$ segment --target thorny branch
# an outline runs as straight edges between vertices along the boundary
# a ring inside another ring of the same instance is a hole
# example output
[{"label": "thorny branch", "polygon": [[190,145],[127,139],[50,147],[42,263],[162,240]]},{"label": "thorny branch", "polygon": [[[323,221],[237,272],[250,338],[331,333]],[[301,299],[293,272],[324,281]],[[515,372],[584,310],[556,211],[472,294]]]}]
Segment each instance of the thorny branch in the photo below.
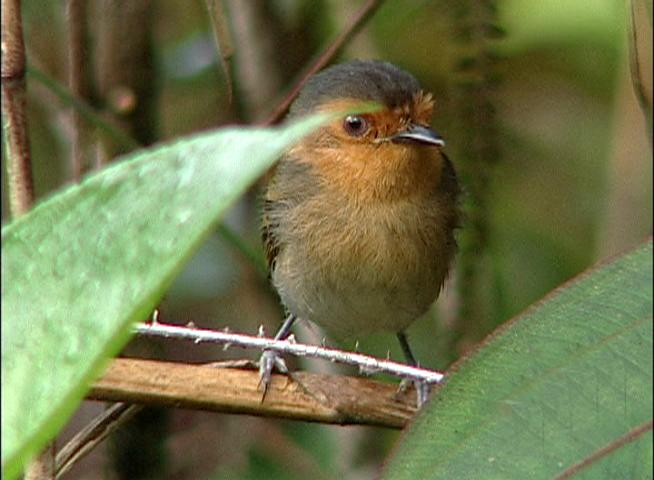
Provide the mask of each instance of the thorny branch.
[{"label": "thorny branch", "polygon": [[[120,402],[98,417],[74,437],[57,456],[56,467],[57,478],[145,405],[170,406],[227,413],[236,413],[342,425],[349,424],[372,425],[390,428],[403,428],[415,411],[413,396],[408,392],[400,393],[394,385],[359,377],[295,372],[287,376],[275,374],[264,400],[259,387],[259,376],[255,363],[248,360],[222,362],[217,364],[197,365],[135,359],[115,359],[101,378],[94,384],[88,396],[92,400]],[[303,356],[309,356],[357,366],[366,373],[379,372],[436,383],[443,379],[443,374],[364,355],[320,347],[245,335],[155,323],[139,324],[135,330],[142,335],[189,340],[195,343],[208,342],[244,348],[262,348]]]},{"label": "thorny branch", "polygon": [[269,338],[194,328],[162,324],[154,322],[146,324],[139,324],[136,328],[137,333],[141,335],[187,340],[197,343],[207,342],[239,347],[263,349],[304,357],[310,357],[322,359],[337,363],[356,366],[365,374],[384,373],[404,378],[430,383],[439,383],[445,377],[442,373],[357,353],[347,352],[331,348],[296,343],[288,340],[282,341]]},{"label": "thorny branch", "polygon": [[[242,368],[255,366],[249,361],[226,362],[216,365],[193,365],[134,359],[117,359],[93,387],[87,398],[95,400],[121,402],[93,421],[73,438],[57,457],[56,470],[58,477],[142,407],[132,404],[170,406],[230,413],[238,413],[337,424],[361,424],[382,426],[392,428],[402,428],[415,411],[412,400],[398,393],[395,386],[362,378],[297,372],[288,376],[274,375],[272,384],[263,402],[257,372]],[[220,344],[229,347],[268,349],[282,353],[319,358],[333,362],[357,366],[364,373],[384,373],[430,383],[439,383],[445,376],[441,373],[355,353],[318,346],[299,344],[291,340],[279,341],[262,337],[156,323],[156,311],[152,323],[136,325],[136,332],[141,335]]]}]

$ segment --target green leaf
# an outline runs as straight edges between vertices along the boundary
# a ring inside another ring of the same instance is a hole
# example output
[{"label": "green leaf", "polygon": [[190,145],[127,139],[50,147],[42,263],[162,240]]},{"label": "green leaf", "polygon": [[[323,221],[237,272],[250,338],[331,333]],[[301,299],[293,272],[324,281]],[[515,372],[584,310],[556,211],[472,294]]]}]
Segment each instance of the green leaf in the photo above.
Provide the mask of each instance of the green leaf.
[{"label": "green leaf", "polygon": [[52,438],[75,410],[91,381],[99,375],[108,358],[117,353],[129,338],[132,323],[147,318],[175,276],[203,239],[214,227],[220,216],[286,149],[326,119],[320,115],[281,129],[232,128],[199,135],[167,145],[141,151],[54,196],[2,230],[2,468],[8,479],[16,476],[26,461]]},{"label": "green leaf", "polygon": [[[475,352],[452,369],[447,379],[409,429],[386,469],[384,479],[550,479],[652,419],[652,240],[635,250],[611,262],[593,269],[560,288],[494,334]],[[619,478],[613,475],[598,474],[603,466],[623,465],[624,471],[652,472],[651,434],[636,438],[649,446],[627,444],[611,453],[612,460],[591,465],[598,478]]]}]

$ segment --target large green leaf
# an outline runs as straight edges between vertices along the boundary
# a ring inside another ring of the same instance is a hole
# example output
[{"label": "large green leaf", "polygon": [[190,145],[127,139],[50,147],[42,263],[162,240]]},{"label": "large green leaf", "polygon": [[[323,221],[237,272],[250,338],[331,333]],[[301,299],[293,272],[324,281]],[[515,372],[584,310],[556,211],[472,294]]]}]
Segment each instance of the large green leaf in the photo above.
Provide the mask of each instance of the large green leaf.
[{"label": "large green leaf", "polygon": [[[478,350],[455,367],[444,384],[411,426],[387,467],[384,479],[549,479],[606,447],[610,447],[628,432],[652,420],[652,241],[648,242],[636,250],[592,270],[559,289],[490,337]],[[652,437],[650,433],[638,437],[602,457],[581,472],[593,472],[592,478],[648,478],[652,469]],[[616,477],[611,472],[626,472]]]},{"label": "large green leaf", "polygon": [[316,127],[324,118],[315,117],[282,129],[229,129],[203,134],[168,145],[142,151],[54,196],[2,230],[2,466],[8,477],[16,476],[25,461],[54,436],[77,406],[91,380],[99,374],[107,358],[119,351],[129,337],[131,322],[145,319],[158,302],[166,288],[194,250],[215,225],[221,213],[292,144]]}]

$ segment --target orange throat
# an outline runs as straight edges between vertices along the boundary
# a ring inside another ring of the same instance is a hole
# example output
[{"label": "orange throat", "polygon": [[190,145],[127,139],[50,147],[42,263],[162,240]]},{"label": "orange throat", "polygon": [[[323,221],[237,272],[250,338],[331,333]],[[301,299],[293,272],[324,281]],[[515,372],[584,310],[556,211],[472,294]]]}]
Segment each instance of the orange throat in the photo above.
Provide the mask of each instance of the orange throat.
[{"label": "orange throat", "polygon": [[360,201],[385,202],[432,195],[440,180],[443,160],[438,150],[431,147],[388,143],[373,145],[358,145],[347,148],[322,148],[314,150],[312,155],[304,156],[312,165],[322,180],[323,187],[334,190],[350,198]]}]

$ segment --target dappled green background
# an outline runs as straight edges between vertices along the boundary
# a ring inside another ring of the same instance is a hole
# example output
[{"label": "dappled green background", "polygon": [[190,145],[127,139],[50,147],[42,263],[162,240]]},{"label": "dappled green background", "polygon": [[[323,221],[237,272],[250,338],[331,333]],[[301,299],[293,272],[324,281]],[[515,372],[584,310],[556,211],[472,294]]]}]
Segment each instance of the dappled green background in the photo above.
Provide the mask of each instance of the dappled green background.
[{"label": "dappled green background", "polygon": [[[484,210],[489,230],[484,252],[479,254],[480,318],[457,342],[451,341],[458,329],[457,306],[465,292],[457,291],[455,274],[436,308],[409,331],[419,358],[427,366],[442,369],[488,332],[594,262],[632,247],[652,231],[652,165],[646,125],[632,91],[627,54],[627,13],[621,0],[556,1],[498,0],[496,18],[507,34],[493,45],[498,82],[492,93],[499,152],[496,162],[480,174],[489,175],[489,195]],[[349,20],[362,2],[293,0],[227,2],[235,36],[235,100],[229,104],[224,74],[216,57],[209,21],[202,1],[152,1],[152,20],[155,82],[150,92],[157,108],[150,128],[153,138],[160,140],[228,123],[248,123],[264,118],[312,55]],[[374,474],[397,438],[397,433],[358,427],[343,428],[172,410],[153,414],[140,430],[154,423],[153,450],[139,444],[141,454],[154,451],[157,478],[333,478],[338,471],[348,478],[368,478]],[[433,125],[447,141],[447,151],[459,171],[464,168],[466,146],[475,140],[475,132],[462,123],[460,112],[466,101],[458,66],[468,47],[461,33],[461,2],[388,0],[339,58],[373,57],[387,59],[413,72],[436,97],[437,107]],[[162,320],[254,333],[260,324],[274,332],[283,314],[265,280],[248,259],[217,234],[208,240],[165,298],[161,310]],[[69,180],[69,122],[64,108],[42,85],[29,80],[29,123],[37,194],[43,197]],[[63,82],[66,77],[64,8],[60,3],[25,0],[23,9],[29,61]],[[191,361],[210,361],[244,354],[210,347],[139,341],[130,347],[129,354]],[[134,461],[115,444],[127,443],[123,438],[87,457],[68,477],[73,478],[119,478],[117,463]],[[243,236],[245,243],[259,253],[257,191],[252,191],[228,216],[228,225]],[[380,335],[359,341],[362,351],[401,358],[393,336]],[[96,404],[85,405],[63,437],[69,436],[101,408]],[[300,340],[319,341],[322,335],[316,328],[298,330]],[[248,22],[253,10],[264,20],[254,28]],[[334,367],[313,362],[306,368],[328,370]],[[3,220],[7,213],[3,183]]]}]

